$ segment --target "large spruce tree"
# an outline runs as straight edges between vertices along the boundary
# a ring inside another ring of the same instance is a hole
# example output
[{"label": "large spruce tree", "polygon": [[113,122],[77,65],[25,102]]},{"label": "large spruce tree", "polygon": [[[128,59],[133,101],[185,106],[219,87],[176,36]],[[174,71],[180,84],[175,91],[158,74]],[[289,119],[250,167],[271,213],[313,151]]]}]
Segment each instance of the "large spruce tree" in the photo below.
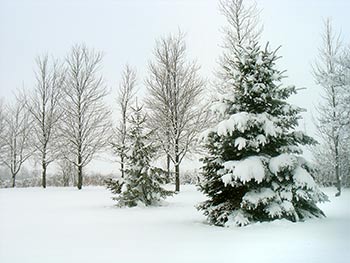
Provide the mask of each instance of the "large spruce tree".
[{"label": "large spruce tree", "polygon": [[209,199],[197,206],[207,217],[211,224],[222,226],[236,225],[241,226],[258,221],[267,221],[279,218],[285,218],[292,221],[299,221],[307,218],[324,216],[323,212],[315,204],[328,198],[321,192],[315,183],[313,177],[313,170],[300,155],[302,151],[300,145],[315,144],[314,140],[300,131],[296,131],[302,108],[291,105],[285,100],[297,91],[295,87],[282,85],[283,73],[276,68],[277,50],[270,51],[267,44],[264,50],[254,41],[243,47],[238,45],[223,68],[227,75],[225,86],[220,89],[221,93],[218,99],[213,104],[212,108],[217,120],[216,124],[202,135],[209,154],[203,159],[204,165],[202,169],[203,180],[199,188]]}]

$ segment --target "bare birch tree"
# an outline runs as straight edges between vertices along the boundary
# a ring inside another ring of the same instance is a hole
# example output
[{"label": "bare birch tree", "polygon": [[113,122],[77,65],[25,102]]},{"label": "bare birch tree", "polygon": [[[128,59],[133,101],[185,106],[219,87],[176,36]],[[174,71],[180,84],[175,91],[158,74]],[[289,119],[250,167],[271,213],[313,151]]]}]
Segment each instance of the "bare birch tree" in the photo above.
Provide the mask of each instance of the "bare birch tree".
[{"label": "bare birch tree", "polygon": [[102,76],[99,75],[99,69],[101,65],[102,58],[102,54],[93,50],[89,50],[85,45],[74,45],[66,60],[67,66],[66,78],[64,88],[64,94],[61,106],[63,110],[62,120],[60,123],[60,135],[62,140],[63,146],[61,150],[65,159],[69,160],[77,169],[77,187],[81,190],[83,183],[83,168],[92,160],[96,153],[105,147],[109,139],[110,127],[110,113],[107,109],[104,100],[105,97],[108,93],[104,84]]},{"label": "bare birch tree", "polygon": [[146,103],[149,110],[149,121],[165,154],[170,159],[174,166],[175,174],[175,191],[180,191],[180,164],[188,152],[192,149],[196,136],[204,123],[202,119],[203,113],[199,107],[201,96],[204,86],[204,82],[198,75],[199,68],[195,62],[187,62],[185,57],[186,49],[183,33],[176,34],[158,40],[154,52],[154,60],[149,63],[149,75],[146,80],[146,84],[148,92]]},{"label": "bare birch tree", "polygon": [[131,104],[136,92],[136,80],[137,82],[136,70],[126,64],[122,73],[121,80],[118,91],[117,104],[120,110],[120,116],[121,118],[115,132],[117,138],[112,142],[112,146],[118,155],[120,159],[121,171],[121,175],[124,179],[125,168],[124,170],[125,164],[125,160],[127,148],[127,129],[128,117]]},{"label": "bare birch tree", "polygon": [[324,143],[331,153],[330,159],[333,169],[333,174],[335,175],[337,191],[336,196],[341,195],[341,166],[342,152],[341,148],[344,137],[344,129],[349,123],[349,117],[347,113],[340,105],[344,105],[343,100],[343,85],[341,82],[342,70],[338,62],[341,48],[340,36],[334,33],[330,19],[326,19],[324,25],[325,29],[322,35],[323,45],[319,51],[319,56],[313,67],[313,72],[315,80],[321,87],[323,100],[317,108],[319,114],[316,125],[323,144]]},{"label": "bare birch tree", "polygon": [[26,105],[32,117],[33,123],[33,143],[35,150],[41,162],[42,172],[42,187],[46,189],[46,174],[48,165],[54,160],[57,155],[57,147],[55,144],[55,140],[57,140],[57,125],[61,115],[60,109],[58,104],[61,97],[60,95],[62,91],[64,82],[64,71],[62,66],[57,61],[53,61],[51,65],[47,55],[36,58],[37,71],[36,69],[36,86],[26,97]]},{"label": "bare birch tree", "polygon": [[16,187],[16,177],[20,171],[24,162],[32,155],[32,151],[30,145],[30,135],[32,131],[31,127],[32,128],[28,112],[23,102],[17,99],[15,103],[7,107],[5,121],[6,128],[5,129],[4,143],[5,151],[4,160],[3,162],[5,166],[9,168],[12,178],[12,187]]}]

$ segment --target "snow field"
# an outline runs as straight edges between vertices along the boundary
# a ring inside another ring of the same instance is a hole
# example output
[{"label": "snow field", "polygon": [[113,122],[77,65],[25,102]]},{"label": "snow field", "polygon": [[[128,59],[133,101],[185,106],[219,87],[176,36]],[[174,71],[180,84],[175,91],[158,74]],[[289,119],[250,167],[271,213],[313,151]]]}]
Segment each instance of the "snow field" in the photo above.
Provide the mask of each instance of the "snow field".
[{"label": "snow field", "polygon": [[345,190],[340,198],[334,198],[335,189],[325,189],[332,202],[319,205],[327,215],[327,219],[314,219],[297,224],[282,220],[277,220],[271,223],[260,223],[238,228],[224,228],[211,226],[205,223],[205,217],[193,207],[205,197],[192,186],[182,186],[182,190],[179,194],[167,199],[161,207],[115,208],[109,191],[101,187],[88,187],[80,191],[73,188],[50,188],[0,189],[0,263],[83,262],[136,262],[187,262],[191,263],[202,262],[262,262],[307,263],[318,262],[346,263],[350,257],[350,189]]}]

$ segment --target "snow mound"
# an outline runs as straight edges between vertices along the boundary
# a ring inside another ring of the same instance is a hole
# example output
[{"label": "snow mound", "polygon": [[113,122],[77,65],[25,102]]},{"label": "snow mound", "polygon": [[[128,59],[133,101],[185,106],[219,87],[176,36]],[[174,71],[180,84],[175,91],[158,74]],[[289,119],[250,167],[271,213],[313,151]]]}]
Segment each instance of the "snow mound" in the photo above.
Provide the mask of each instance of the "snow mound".
[{"label": "snow mound", "polygon": [[228,221],[226,224],[228,227],[233,226],[245,226],[249,224],[250,223],[249,219],[245,216],[244,211],[240,210],[236,210],[228,217]]},{"label": "snow mound", "polygon": [[305,187],[308,189],[313,189],[313,190],[317,189],[317,186],[314,180],[310,174],[303,168],[301,167],[297,167],[293,172],[293,177],[294,181],[298,186]]},{"label": "snow mound", "polygon": [[283,212],[283,210],[281,206],[277,203],[272,203],[268,206],[267,206],[265,210],[268,214],[270,218],[280,218],[282,216]]},{"label": "snow mound", "polygon": [[240,150],[241,150],[246,147],[247,141],[246,139],[242,137],[237,137],[239,138],[235,139],[235,147],[239,148],[237,149]]},{"label": "snow mound", "polygon": [[274,191],[269,188],[265,188],[267,187],[256,190],[254,190],[246,193],[243,197],[242,204],[247,206],[250,208],[256,208],[260,203],[267,204],[269,200],[275,198],[276,194]]},{"label": "snow mound", "polygon": [[240,161],[228,161],[223,164],[224,168],[228,173],[222,176],[222,180],[225,185],[232,184],[234,179],[239,179],[242,183],[248,182],[254,179],[256,182],[261,183],[265,176],[265,172],[263,164],[261,160],[258,156],[252,156]]},{"label": "snow mound", "polygon": [[282,129],[276,125],[275,121],[273,117],[266,113],[257,114],[245,112],[240,112],[230,116],[230,118],[222,121],[217,125],[216,130],[219,136],[232,135],[234,131],[244,132],[253,126],[257,126],[261,129],[265,136],[276,137],[282,133]]},{"label": "snow mound", "polygon": [[262,134],[259,134],[256,138],[256,140],[259,144],[264,145],[267,143],[266,137]]},{"label": "snow mound", "polygon": [[291,191],[283,190],[285,191],[282,191],[279,193],[281,198],[282,199],[290,201],[292,201],[293,197],[293,195]]},{"label": "snow mound", "polygon": [[298,163],[298,159],[294,156],[290,154],[287,154],[283,153],[276,157],[271,158],[269,162],[269,169],[272,173],[276,175],[280,172],[286,169],[291,170],[293,170],[296,166]]},{"label": "snow mound", "polygon": [[226,111],[227,113],[228,107],[227,103],[224,102],[223,99],[220,99],[220,100],[213,102],[213,103],[210,109],[212,109],[210,110],[219,114],[219,116],[225,116]]},{"label": "snow mound", "polygon": [[221,121],[218,125],[217,128],[217,132],[219,136],[223,135],[232,134],[233,131],[237,130],[241,132],[244,132],[248,127],[248,122],[251,118],[250,119],[250,114],[246,112],[238,112],[240,113],[233,114],[229,119]]}]

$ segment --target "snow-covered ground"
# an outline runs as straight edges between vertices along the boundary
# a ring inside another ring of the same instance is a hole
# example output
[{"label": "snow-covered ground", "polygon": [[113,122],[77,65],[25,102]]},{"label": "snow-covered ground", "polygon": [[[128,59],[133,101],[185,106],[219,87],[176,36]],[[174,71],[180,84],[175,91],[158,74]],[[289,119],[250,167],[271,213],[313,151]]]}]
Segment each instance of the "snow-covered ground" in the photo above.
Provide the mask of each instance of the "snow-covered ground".
[{"label": "snow-covered ground", "polygon": [[334,189],[325,189],[332,202],[320,205],[328,217],[324,219],[315,219],[302,223],[294,223],[283,221],[255,224],[241,228],[221,228],[205,224],[205,217],[193,207],[204,198],[193,186],[183,186],[180,194],[167,199],[162,207],[140,208],[116,208],[107,189],[95,187],[86,188],[81,191],[71,188],[52,188],[0,189],[0,263],[16,262],[32,263],[103,262],[142,263],[149,262],[175,263],[218,262],[265,262],[292,263],[350,262],[350,190],[345,190],[341,198],[334,198]]}]

